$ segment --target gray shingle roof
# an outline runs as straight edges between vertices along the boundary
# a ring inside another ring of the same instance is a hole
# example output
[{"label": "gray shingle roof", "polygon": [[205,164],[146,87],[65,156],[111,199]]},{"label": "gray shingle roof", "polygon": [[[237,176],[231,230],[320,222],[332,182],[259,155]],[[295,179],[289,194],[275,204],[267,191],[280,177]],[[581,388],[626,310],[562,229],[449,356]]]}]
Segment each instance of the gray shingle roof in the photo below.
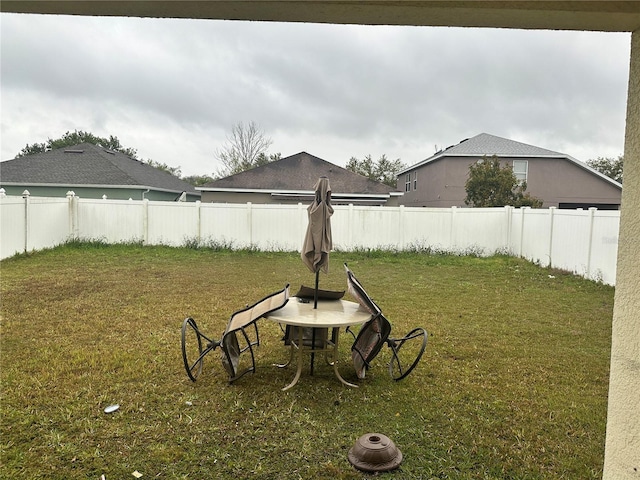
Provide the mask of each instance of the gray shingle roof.
[{"label": "gray shingle roof", "polygon": [[0,162],[0,177],[3,183],[85,186],[97,185],[106,186],[140,186],[178,192],[198,193],[192,185],[166,172],[129,157],[122,153],[113,151],[87,143],[59,149]]},{"label": "gray shingle roof", "polygon": [[444,157],[453,156],[491,156],[493,155],[511,157],[536,157],[559,158],[568,158],[574,161],[578,162],[565,154],[534,146],[504,138],[484,133],[482,133],[476,136],[463,140],[458,144],[451,146],[438,152],[430,157],[406,168],[397,174],[401,175],[416,168]]},{"label": "gray shingle roof", "polygon": [[384,184],[380,183],[319,158],[304,152],[296,154],[250,170],[216,180],[202,187],[201,190],[218,189],[234,189],[284,191],[313,191],[313,188],[319,177],[324,176],[329,177],[332,193],[367,194],[386,194],[397,190]]},{"label": "gray shingle roof", "polygon": [[462,141],[457,145],[449,147],[441,153],[448,155],[479,155],[518,156],[528,156],[537,157],[541,156],[554,157],[566,157],[566,154],[561,153],[504,138],[484,133],[482,133],[474,137]]}]

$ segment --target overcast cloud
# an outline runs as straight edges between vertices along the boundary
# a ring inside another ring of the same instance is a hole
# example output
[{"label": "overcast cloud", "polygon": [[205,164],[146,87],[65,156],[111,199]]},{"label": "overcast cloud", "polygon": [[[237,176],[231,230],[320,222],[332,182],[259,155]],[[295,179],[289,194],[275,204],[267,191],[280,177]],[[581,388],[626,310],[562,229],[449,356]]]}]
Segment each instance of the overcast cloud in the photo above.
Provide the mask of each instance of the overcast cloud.
[{"label": "overcast cloud", "polygon": [[80,17],[2,14],[1,20],[1,114],[2,160],[12,159],[26,144],[59,137],[68,131],[85,130],[99,136],[116,135],[124,146],[138,149],[138,157],[181,167],[183,175],[212,174],[220,168],[213,153],[223,145],[234,123],[255,121],[274,142],[269,152],[289,156],[302,150],[342,166],[352,157],[386,155],[410,165],[432,155],[436,150],[484,132],[562,152],[584,161],[601,156],[616,157],[623,153],[630,34],[446,28],[357,26],[190,20]]}]

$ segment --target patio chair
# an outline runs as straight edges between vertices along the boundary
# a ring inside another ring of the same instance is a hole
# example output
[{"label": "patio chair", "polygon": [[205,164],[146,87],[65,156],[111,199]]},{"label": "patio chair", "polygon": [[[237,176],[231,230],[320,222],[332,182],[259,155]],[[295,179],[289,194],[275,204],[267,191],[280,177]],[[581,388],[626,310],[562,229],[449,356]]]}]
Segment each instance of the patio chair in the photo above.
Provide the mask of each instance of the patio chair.
[{"label": "patio chair", "polygon": [[[229,383],[233,382],[249,372],[255,372],[255,364],[254,347],[260,344],[257,320],[271,312],[283,307],[289,299],[289,285],[287,284],[283,289],[267,296],[254,304],[233,313],[220,340],[211,339],[202,333],[193,318],[189,317],[183,321],[181,336],[182,353],[184,365],[188,376],[194,383],[202,371],[204,357],[213,350],[220,347],[222,353],[221,358],[223,366],[229,377]],[[244,352],[248,352],[248,366],[240,363]]]},{"label": "patio chair", "polygon": [[422,356],[427,345],[428,333],[424,328],[419,327],[412,330],[404,337],[396,338],[390,338],[391,330],[391,325],[378,306],[367,293],[345,262],[344,266],[347,276],[347,284],[349,292],[365,310],[372,314],[372,318],[362,326],[356,337],[352,330],[347,329],[354,337],[355,341],[352,346],[352,358],[358,378],[363,379],[373,360],[378,354],[385,342],[391,351],[392,357],[388,366],[391,377],[396,381],[402,380],[414,370]]}]

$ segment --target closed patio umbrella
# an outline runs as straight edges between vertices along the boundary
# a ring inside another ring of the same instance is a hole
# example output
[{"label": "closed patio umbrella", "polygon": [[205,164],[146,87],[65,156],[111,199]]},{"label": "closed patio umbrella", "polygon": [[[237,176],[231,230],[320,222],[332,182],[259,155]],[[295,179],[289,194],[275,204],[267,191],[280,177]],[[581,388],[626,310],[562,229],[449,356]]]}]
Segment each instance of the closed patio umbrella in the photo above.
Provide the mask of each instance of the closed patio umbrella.
[{"label": "closed patio umbrella", "polygon": [[[315,276],[314,303],[314,309],[317,309],[319,282],[319,274],[321,270],[327,275],[329,267],[329,254],[332,248],[332,239],[330,219],[334,211],[331,205],[331,188],[327,177],[321,176],[314,186],[315,198],[311,205],[307,208],[308,216],[308,225],[303,244],[301,256],[303,262]],[[312,346],[316,341],[316,329],[312,330]],[[311,353],[311,373],[313,375],[314,353]]]},{"label": "closed patio umbrella", "polygon": [[308,216],[308,225],[303,244],[301,256],[303,262],[315,276],[314,308],[317,308],[319,274],[321,270],[326,274],[329,267],[329,254],[332,248],[332,239],[330,218],[334,211],[331,205],[331,189],[328,178],[323,176],[319,179],[314,187],[315,193],[315,197],[313,203],[307,208]]}]

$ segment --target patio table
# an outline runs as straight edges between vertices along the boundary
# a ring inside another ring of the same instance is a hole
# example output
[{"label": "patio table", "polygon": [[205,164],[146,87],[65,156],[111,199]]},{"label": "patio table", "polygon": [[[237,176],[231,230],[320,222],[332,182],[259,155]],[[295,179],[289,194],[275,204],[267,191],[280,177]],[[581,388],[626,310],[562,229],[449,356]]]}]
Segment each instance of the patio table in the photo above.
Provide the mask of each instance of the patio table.
[{"label": "patio table", "polygon": [[[291,340],[291,358],[293,358],[294,349],[297,353],[297,372],[291,383],[281,390],[287,390],[296,385],[301,375],[303,353],[310,353],[323,352],[332,354],[332,364],[336,377],[344,384],[351,387],[357,387],[357,385],[347,382],[340,374],[337,367],[339,329],[343,327],[363,324],[371,318],[371,314],[362,308],[358,303],[342,300],[319,300],[315,310],[312,302],[296,297],[291,297],[288,303],[283,307],[266,315],[265,318],[286,325],[301,327],[297,329],[299,338]],[[303,337],[304,327],[319,328],[332,328],[332,334],[320,349],[312,344],[308,347],[304,346]]]}]

